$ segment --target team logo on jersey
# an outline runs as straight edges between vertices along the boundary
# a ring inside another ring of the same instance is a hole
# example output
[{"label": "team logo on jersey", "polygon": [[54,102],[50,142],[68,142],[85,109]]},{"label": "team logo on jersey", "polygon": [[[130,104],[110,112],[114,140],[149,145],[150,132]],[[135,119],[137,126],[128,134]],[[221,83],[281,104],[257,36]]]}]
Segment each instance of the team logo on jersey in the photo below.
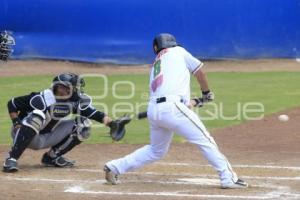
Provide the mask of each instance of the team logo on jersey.
[{"label": "team logo on jersey", "polygon": [[56,104],[52,106],[51,105],[50,111],[52,119],[58,119],[58,120],[63,118],[66,117],[71,114],[72,108],[69,104]]}]

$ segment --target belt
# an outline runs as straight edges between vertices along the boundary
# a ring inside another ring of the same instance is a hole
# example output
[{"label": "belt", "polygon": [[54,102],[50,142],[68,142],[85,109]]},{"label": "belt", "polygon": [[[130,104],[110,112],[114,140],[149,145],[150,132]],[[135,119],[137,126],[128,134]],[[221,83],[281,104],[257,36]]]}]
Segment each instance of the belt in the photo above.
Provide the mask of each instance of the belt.
[{"label": "belt", "polygon": [[160,103],[166,102],[166,97],[159,97],[161,98],[157,98],[156,101],[157,104]]},{"label": "belt", "polygon": [[[159,97],[161,98],[157,98],[155,101],[157,104],[162,103],[167,101],[167,97]],[[180,99],[180,102],[183,102],[183,99]]]}]

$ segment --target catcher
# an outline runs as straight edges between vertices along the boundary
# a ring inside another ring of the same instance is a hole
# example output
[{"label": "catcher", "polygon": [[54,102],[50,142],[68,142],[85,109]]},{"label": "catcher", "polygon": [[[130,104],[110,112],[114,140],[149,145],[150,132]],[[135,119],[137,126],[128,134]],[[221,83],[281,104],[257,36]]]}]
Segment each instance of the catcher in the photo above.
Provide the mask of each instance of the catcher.
[{"label": "catcher", "polygon": [[[126,116],[113,120],[103,112],[95,109],[92,105],[92,100],[83,90],[85,83],[84,79],[77,75],[72,73],[64,73],[57,76],[53,79],[52,87],[39,92],[33,92],[28,95],[16,97],[9,100],[7,105],[10,117],[13,125],[11,130],[11,134],[13,139],[13,144],[4,163],[3,168],[3,172],[14,172],[18,171],[17,161],[20,157],[26,148],[36,150],[50,148],[48,152],[44,153],[41,161],[43,165],[57,167],[71,167],[76,163],[62,156],[84,141],[89,137],[91,128],[91,119],[104,124],[110,128],[110,134],[113,140],[118,141],[122,139],[125,134],[125,125],[130,122],[130,118]],[[9,52],[2,49],[1,55],[6,61],[9,56]],[[68,119],[69,114],[76,114],[75,119]]]}]

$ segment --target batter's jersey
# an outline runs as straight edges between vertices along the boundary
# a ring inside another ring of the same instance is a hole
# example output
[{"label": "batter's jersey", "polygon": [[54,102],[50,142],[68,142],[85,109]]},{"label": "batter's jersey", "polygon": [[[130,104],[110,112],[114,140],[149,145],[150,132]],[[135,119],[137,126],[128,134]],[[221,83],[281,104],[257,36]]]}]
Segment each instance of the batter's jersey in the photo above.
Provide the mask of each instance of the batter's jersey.
[{"label": "batter's jersey", "polygon": [[178,46],[161,50],[156,58],[151,70],[150,75],[150,98],[157,98],[167,96],[180,96],[184,102],[190,102],[190,73],[194,73],[202,67],[203,63],[188,52],[183,48]]}]

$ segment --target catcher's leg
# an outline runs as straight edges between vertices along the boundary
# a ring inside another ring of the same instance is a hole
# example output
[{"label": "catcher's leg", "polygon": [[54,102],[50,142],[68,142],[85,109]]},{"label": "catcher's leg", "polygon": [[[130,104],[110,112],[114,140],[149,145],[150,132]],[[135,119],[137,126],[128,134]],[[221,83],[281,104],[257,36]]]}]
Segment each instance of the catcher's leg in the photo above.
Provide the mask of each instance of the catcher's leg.
[{"label": "catcher's leg", "polygon": [[[57,128],[52,134],[52,138],[56,135],[68,132],[70,134],[68,134],[60,141],[54,145],[50,145],[52,146],[50,150],[43,155],[42,162],[45,166],[66,167],[68,167],[73,166],[75,162],[63,157],[62,156],[71,150],[89,137],[90,133],[90,129],[91,124],[89,120],[85,118],[79,117],[74,120],[76,121],[68,122],[64,125],[66,126],[57,127]],[[72,123],[72,127],[70,130],[70,123]]]},{"label": "catcher's leg", "polygon": [[6,172],[16,172],[18,169],[17,165],[17,161],[25,150],[29,145],[34,138],[35,137],[37,137],[40,130],[43,124],[44,118],[45,120],[45,115],[40,111],[34,111],[28,115],[22,122],[22,125],[15,133],[13,129],[12,135],[14,139],[12,147],[10,152],[4,163],[3,167],[3,171]]}]

